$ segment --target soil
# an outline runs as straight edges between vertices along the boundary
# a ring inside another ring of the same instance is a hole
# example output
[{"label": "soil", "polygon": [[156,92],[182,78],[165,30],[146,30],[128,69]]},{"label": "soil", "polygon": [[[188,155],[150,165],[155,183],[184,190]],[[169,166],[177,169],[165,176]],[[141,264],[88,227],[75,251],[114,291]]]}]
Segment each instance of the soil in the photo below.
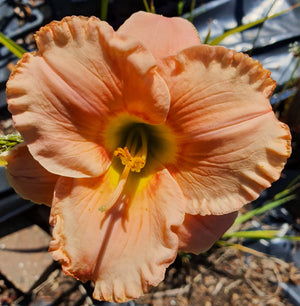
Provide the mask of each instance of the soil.
[{"label": "soil", "polygon": [[208,253],[197,256],[189,254],[190,258],[178,257],[176,261],[169,269],[165,280],[151,293],[141,298],[137,301],[138,305],[151,305],[155,306],[166,305],[178,305],[182,306],[193,305],[203,305],[207,306],[214,305],[231,305],[292,305],[285,297],[279,285],[282,282],[288,282],[299,283],[300,279],[300,271],[291,264],[263,254],[250,255],[229,247],[213,248]]},{"label": "soil", "polygon": [[[135,301],[136,305],[143,306],[152,306],[177,305],[182,306],[195,305],[214,306],[239,305],[293,305],[285,296],[279,284],[283,282],[287,283],[300,284],[300,270],[291,263],[287,263],[279,259],[262,254],[250,255],[230,247],[215,247],[208,252],[197,256],[188,254],[180,255],[167,271],[165,280],[157,287],[152,289],[150,293]],[[96,305],[89,294],[92,290],[91,284],[82,284],[62,272],[58,265],[54,265],[44,281],[26,295],[20,292],[2,276],[0,280],[0,297],[1,305],[60,305]]]}]

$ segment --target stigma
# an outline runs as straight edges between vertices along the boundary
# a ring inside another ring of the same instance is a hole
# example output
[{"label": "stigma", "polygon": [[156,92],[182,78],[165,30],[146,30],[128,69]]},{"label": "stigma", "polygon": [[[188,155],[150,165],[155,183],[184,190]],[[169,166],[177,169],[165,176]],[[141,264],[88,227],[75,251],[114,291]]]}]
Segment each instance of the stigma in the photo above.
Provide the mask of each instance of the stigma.
[{"label": "stigma", "polygon": [[124,192],[125,185],[131,172],[140,173],[143,168],[145,167],[147,159],[148,147],[148,140],[145,131],[142,127],[136,127],[127,135],[126,143],[124,147],[119,147],[113,152],[114,157],[120,158],[121,163],[124,167],[118,183],[114,191],[105,205],[102,206],[98,209],[102,212],[109,210],[121,197]]}]

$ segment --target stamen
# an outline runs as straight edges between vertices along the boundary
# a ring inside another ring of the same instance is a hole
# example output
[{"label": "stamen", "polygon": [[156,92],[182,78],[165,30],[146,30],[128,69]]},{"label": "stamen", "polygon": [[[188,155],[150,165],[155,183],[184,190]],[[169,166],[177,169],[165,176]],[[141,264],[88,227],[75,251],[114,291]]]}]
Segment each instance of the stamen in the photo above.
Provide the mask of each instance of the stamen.
[{"label": "stamen", "polygon": [[[102,212],[109,210],[118,200],[122,194],[130,172],[135,172],[139,173],[146,163],[148,146],[147,143],[147,137],[145,132],[143,128],[136,128],[131,131],[128,136],[126,142],[126,146],[123,148],[117,148],[114,152],[114,156],[120,158],[121,162],[125,167],[120,177],[117,187],[111,195],[107,203],[98,209]],[[140,147],[137,153],[138,146],[139,146]]]},{"label": "stamen", "polygon": [[[121,161],[124,166],[129,166],[132,172],[140,172],[143,167],[145,166],[147,157],[147,137],[145,132],[143,128],[137,128],[132,130],[129,134],[127,138],[126,145],[124,148],[117,148],[114,152],[114,156],[119,157]],[[139,143],[141,148],[136,153]]]},{"label": "stamen", "polygon": [[114,156],[118,157],[120,158],[123,165],[126,166],[130,166],[130,164],[129,164],[132,159],[132,158],[129,152],[127,147],[124,147],[124,149],[122,148],[116,148],[118,149],[114,151]]},{"label": "stamen", "polygon": [[104,212],[110,209],[117,201],[120,197],[124,189],[124,187],[127,181],[128,176],[130,172],[130,167],[126,165],[121,175],[120,179],[116,188],[112,194],[111,195],[107,203],[98,209],[102,212]]}]

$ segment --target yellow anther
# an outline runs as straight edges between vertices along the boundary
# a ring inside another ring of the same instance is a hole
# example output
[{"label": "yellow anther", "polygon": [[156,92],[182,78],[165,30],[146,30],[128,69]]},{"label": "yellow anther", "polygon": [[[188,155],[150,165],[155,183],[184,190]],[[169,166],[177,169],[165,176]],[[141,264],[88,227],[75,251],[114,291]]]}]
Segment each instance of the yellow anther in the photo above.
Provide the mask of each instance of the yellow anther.
[{"label": "yellow anther", "polygon": [[132,157],[129,152],[126,146],[123,150],[123,148],[117,148],[114,152],[114,156],[115,156],[120,158],[123,165],[125,166],[129,165],[129,167],[132,159]]},{"label": "yellow anther", "polygon": [[118,149],[114,151],[114,156],[119,157],[121,161],[124,166],[128,166],[132,172],[140,172],[141,170],[145,165],[146,161],[144,157],[136,156],[132,157],[127,148],[126,146],[123,150],[123,148],[116,148]]},{"label": "yellow anther", "polygon": [[127,138],[126,145],[124,148],[117,148],[114,152],[114,156],[119,157],[122,163],[125,167],[128,166],[132,172],[140,172],[143,167],[144,167],[146,163],[147,153],[147,138],[144,130],[140,128],[141,129],[136,129],[132,130]]},{"label": "yellow anther", "polygon": [[145,166],[146,162],[144,158],[140,157],[134,157],[131,164],[131,171],[136,172],[140,172],[143,167]]}]

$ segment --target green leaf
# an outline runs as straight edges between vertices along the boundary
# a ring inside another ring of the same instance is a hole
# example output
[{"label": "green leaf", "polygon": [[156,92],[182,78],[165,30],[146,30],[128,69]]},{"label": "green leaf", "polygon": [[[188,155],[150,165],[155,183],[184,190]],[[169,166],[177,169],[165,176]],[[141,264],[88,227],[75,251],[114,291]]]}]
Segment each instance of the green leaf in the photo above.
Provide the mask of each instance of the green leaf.
[{"label": "green leaf", "polygon": [[233,34],[239,33],[248,29],[256,26],[266,21],[267,20],[277,17],[294,9],[300,6],[300,3],[299,3],[295,5],[290,7],[290,8],[283,10],[270,16],[264,17],[253,22],[251,22],[247,24],[239,26],[233,29],[228,31],[209,42],[209,45],[217,45],[227,37]]},{"label": "green leaf", "polygon": [[211,26],[211,22],[209,22],[209,25],[208,32],[203,43],[206,44],[208,44],[209,39],[210,39],[212,27]]},{"label": "green leaf", "polygon": [[193,12],[196,4],[196,0],[192,0],[191,2],[190,9],[190,14],[188,18],[189,21],[192,22],[193,22],[194,17]]},{"label": "green leaf", "polygon": [[151,0],[150,5],[150,7],[151,13],[155,14],[155,11],[154,0]]},{"label": "green leaf", "polygon": [[12,40],[6,36],[1,32],[0,33],[0,43],[2,44],[8,49],[16,56],[19,58],[21,58],[23,54],[27,52],[27,51],[17,44]]},{"label": "green leaf", "polygon": [[177,12],[178,16],[181,16],[183,14],[183,10],[185,2],[184,0],[180,0],[177,5]]},{"label": "green leaf", "polygon": [[14,147],[24,141],[21,136],[22,135],[17,134],[11,134],[7,135],[0,135],[0,167],[3,167],[7,165],[7,163],[5,159],[5,155],[8,153],[6,152],[10,150]]},{"label": "green leaf", "polygon": [[236,218],[234,224],[238,224],[243,223],[248,220],[255,216],[259,215],[281,205],[290,201],[296,198],[296,195],[291,195],[287,196],[278,200],[272,201],[268,203],[263,206],[252,210]]},{"label": "green leaf", "polygon": [[100,18],[101,20],[106,21],[107,19],[108,8],[109,0],[101,0],[101,5]]},{"label": "green leaf", "polygon": [[0,135],[0,154],[7,151],[11,150],[14,146],[23,142],[21,135],[17,134],[10,134],[8,135]]},{"label": "green leaf", "polygon": [[298,181],[300,181],[300,175],[298,175],[288,184],[287,188],[291,188],[295,186]]},{"label": "green leaf", "polygon": [[300,175],[298,175],[297,177],[290,182],[288,186],[282,191],[278,193],[274,196],[274,200],[278,200],[285,197],[286,196],[290,194],[299,187],[300,187]]},{"label": "green leaf", "polygon": [[226,233],[221,237],[224,238],[230,238],[234,237],[237,238],[256,239],[273,239],[278,238],[288,240],[296,241],[300,241],[300,237],[295,236],[285,235],[281,236],[279,230],[256,230],[252,231],[241,231],[230,233]]},{"label": "green leaf", "polygon": [[151,11],[147,2],[147,0],[143,0],[143,1],[145,8],[146,12],[152,13],[151,12]]}]

